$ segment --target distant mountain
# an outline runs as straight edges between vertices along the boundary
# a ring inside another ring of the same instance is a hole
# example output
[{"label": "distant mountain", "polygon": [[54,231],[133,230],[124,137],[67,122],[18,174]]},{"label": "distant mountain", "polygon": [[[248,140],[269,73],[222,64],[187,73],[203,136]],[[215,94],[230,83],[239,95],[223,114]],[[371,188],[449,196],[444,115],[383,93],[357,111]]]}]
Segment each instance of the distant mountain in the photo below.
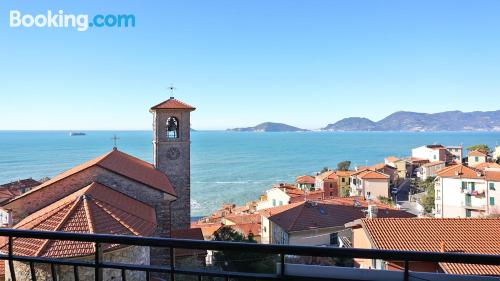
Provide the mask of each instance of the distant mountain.
[{"label": "distant mountain", "polygon": [[307,131],[307,130],[288,125],[287,124],[279,123],[265,122],[253,127],[238,128],[228,129],[228,131],[252,132],[294,132]]},{"label": "distant mountain", "polygon": [[323,130],[342,131],[370,131],[374,129],[376,125],[376,123],[366,118],[356,117],[348,117],[350,118],[345,118],[333,124],[329,124],[324,128],[321,129]]},{"label": "distant mountain", "polygon": [[403,111],[396,112],[375,123],[367,118],[354,117],[346,118],[322,128],[322,130],[339,131],[500,131],[500,110],[483,112],[481,111],[470,112],[450,111],[432,114]]}]

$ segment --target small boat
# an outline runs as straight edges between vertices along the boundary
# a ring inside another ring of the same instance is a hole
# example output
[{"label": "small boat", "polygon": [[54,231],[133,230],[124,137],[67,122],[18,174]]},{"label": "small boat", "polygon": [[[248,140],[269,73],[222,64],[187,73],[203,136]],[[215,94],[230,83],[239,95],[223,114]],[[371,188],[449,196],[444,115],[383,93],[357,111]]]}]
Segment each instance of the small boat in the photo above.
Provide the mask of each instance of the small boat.
[{"label": "small boat", "polygon": [[72,136],[84,136],[87,135],[83,132],[70,132],[69,135]]}]

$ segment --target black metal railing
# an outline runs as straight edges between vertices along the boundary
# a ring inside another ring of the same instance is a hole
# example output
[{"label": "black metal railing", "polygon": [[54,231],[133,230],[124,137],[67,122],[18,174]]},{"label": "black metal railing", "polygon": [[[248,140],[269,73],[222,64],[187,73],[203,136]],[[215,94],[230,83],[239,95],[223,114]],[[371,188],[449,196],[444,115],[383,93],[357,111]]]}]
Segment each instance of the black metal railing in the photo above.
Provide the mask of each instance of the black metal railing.
[{"label": "black metal railing", "polygon": [[[24,230],[0,228],[0,236],[8,237],[8,253],[0,253],[0,260],[8,260],[10,279],[16,281],[16,276],[14,268],[14,261],[23,262],[29,264],[31,280],[36,281],[35,264],[49,264],[51,269],[53,281],[57,281],[56,265],[73,266],[74,280],[79,281],[79,267],[95,268],[95,281],[103,281],[103,269],[115,269],[121,271],[122,280],[126,280],[126,271],[140,271],[146,273],[146,280],[150,281],[152,273],[161,273],[170,275],[170,280],[175,280],[177,274],[197,276],[199,281],[204,277],[221,277],[228,281],[233,278],[240,279],[255,279],[259,280],[278,279],[303,279],[303,276],[287,275],[285,268],[285,255],[373,259],[404,262],[404,280],[409,280],[409,262],[438,262],[495,265],[500,265],[500,255],[489,255],[454,253],[402,251],[307,246],[273,245],[249,243],[193,240],[101,234],[90,234]],[[175,248],[223,251],[244,251],[277,255],[280,269],[276,274],[270,274],[224,271],[212,270],[205,268],[186,269],[175,267]],[[15,242],[13,238],[26,238],[91,242],[95,243],[95,256],[93,262],[82,261],[65,258],[54,258],[14,255],[14,248]],[[102,244],[115,244],[154,247],[169,249],[169,259],[165,265],[142,265],[107,262],[103,261]]]}]

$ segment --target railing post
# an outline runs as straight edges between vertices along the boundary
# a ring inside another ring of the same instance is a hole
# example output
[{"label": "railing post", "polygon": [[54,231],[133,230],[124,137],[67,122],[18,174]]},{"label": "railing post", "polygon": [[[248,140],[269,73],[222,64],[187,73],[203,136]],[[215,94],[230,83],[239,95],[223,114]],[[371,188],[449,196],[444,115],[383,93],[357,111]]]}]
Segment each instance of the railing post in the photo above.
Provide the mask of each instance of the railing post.
[{"label": "railing post", "polygon": [[285,275],[285,256],[282,252],[280,255],[280,276],[282,279]]},{"label": "railing post", "polygon": [[56,270],[55,264],[51,263],[50,265],[51,269],[52,280],[54,281],[58,281],[58,278]]},{"label": "railing post", "polygon": [[79,277],[79,271],[78,266],[74,266],[73,269],[74,275],[74,279],[75,281],[79,281],[80,280]]},{"label": "railing post", "polygon": [[404,281],[409,281],[409,264],[408,260],[405,260],[404,263]]},{"label": "railing post", "polygon": [[121,273],[122,281],[126,281],[127,280],[126,277],[126,270],[125,269],[121,269]]},{"label": "railing post", "polygon": [[101,244],[96,242],[95,245],[95,281],[102,281],[103,279],[103,272],[101,267],[102,257],[102,248]]},{"label": "railing post", "polygon": [[11,236],[10,235],[8,239],[9,245],[8,245],[9,269],[12,281],[16,281],[16,277],[14,269],[13,258],[13,237]]},{"label": "railing post", "polygon": [[36,281],[36,273],[35,269],[34,264],[35,263],[31,262],[28,264],[30,265],[30,269],[31,279],[32,281]]},{"label": "railing post", "polygon": [[170,273],[170,281],[175,281],[175,251],[174,247],[170,247],[170,268],[171,272]]}]

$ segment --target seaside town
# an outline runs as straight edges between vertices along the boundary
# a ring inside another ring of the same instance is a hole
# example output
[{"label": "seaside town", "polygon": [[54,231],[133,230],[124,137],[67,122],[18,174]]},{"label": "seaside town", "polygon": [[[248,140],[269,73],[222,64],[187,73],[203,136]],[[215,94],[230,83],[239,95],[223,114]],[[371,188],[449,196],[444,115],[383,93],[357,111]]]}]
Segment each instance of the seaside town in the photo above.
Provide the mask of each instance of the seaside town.
[{"label": "seaside town", "polygon": [[[351,167],[349,160],[339,161],[337,167],[326,167],[312,175],[297,175],[295,182],[274,184],[259,197],[243,206],[237,206],[228,202],[212,214],[193,222],[190,211],[190,114],[195,108],[172,97],[150,108],[153,118],[153,164],[148,163],[115,148],[103,155],[76,166],[53,177],[38,181],[30,178],[0,185],[0,217],[3,227],[16,229],[147,236],[202,240],[231,241],[267,244],[439,252],[455,252],[499,255],[500,246],[500,146],[491,148],[483,144],[465,147],[454,144],[424,144],[409,151],[407,157],[387,156],[376,165]],[[275,258],[259,254],[188,249],[175,250],[175,266],[200,267],[237,271],[274,272]],[[56,241],[45,239],[13,238],[13,255],[84,260],[94,259],[95,250],[90,242]],[[57,280],[73,280],[73,274],[77,274],[80,280],[91,280],[94,270],[83,268],[77,273],[64,266],[53,267],[20,261],[0,263],[1,280],[32,280],[33,273],[40,280]],[[168,250],[153,247],[106,244],[103,248],[103,259],[112,262],[159,265],[168,260]],[[332,265],[365,269],[403,270],[402,261],[356,258],[352,259],[287,256],[285,262],[308,265]],[[500,276],[500,265],[459,264],[427,261],[410,263],[408,268],[412,271]],[[144,272],[105,269],[103,280],[150,280]],[[8,242],[3,241],[0,247],[2,254],[9,251]],[[159,275],[156,280],[169,279]]]}]

